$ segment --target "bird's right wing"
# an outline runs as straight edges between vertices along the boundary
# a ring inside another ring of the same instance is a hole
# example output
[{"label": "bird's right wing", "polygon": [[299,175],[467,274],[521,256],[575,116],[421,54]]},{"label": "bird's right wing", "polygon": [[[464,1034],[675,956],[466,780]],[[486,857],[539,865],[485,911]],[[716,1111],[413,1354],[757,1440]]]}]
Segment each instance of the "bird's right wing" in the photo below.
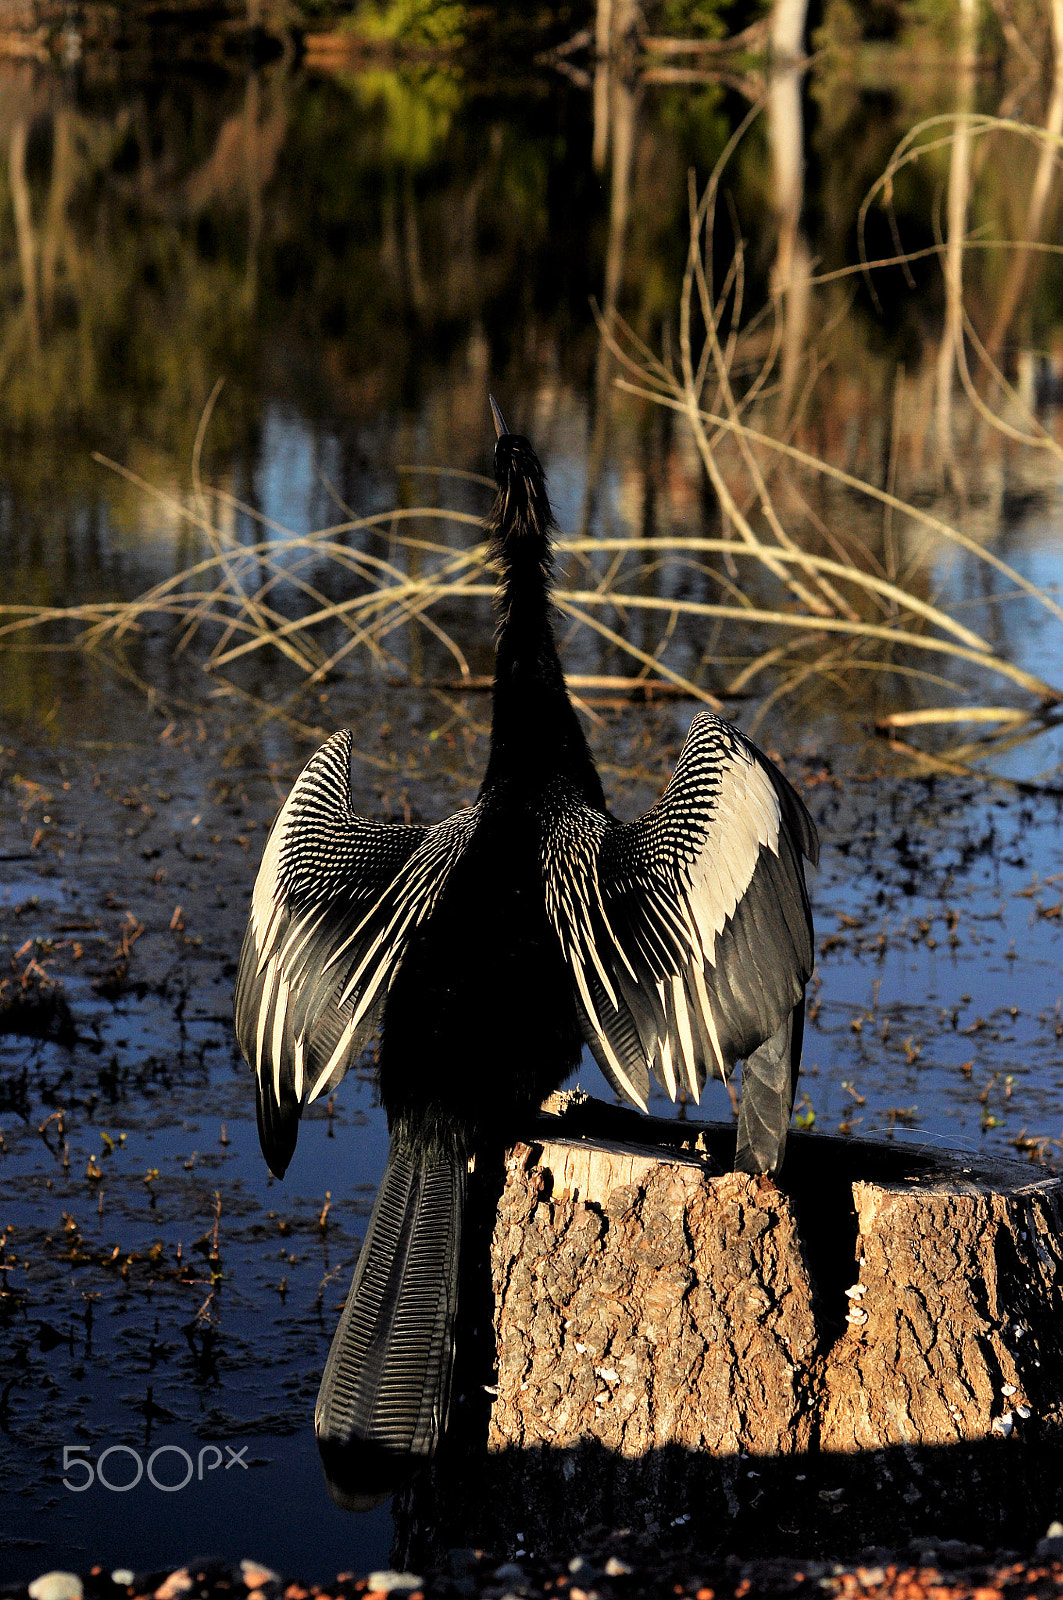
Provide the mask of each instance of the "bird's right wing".
[{"label": "bird's right wing", "polygon": [[474,808],[431,828],[378,823],[359,817],[353,812],[350,781],[351,733],[343,731],[332,736],[299,776],[276,820],[263,853],[238,969],[234,1001],[235,1028],[243,1053],[255,1071],[260,1141],[271,1170],[282,1176],[294,1150],[303,1106],[338,1083],[367,1043],[412,928],[431,910],[453,863],[459,857],[475,823]]},{"label": "bird's right wing", "polygon": [[813,966],[812,925],[800,858],[817,859],[815,827],[798,796],[780,772],[730,724],[706,712],[694,719],[672,778],[657,804],[634,822],[618,825],[588,805],[570,810],[545,841],[544,867],[547,907],[572,971],[585,1038],[608,1079],[628,1098],[646,1110],[650,1070],[675,1099],[680,1084],[697,1098],[707,1074],[723,1076],[781,1028],[802,996]]}]

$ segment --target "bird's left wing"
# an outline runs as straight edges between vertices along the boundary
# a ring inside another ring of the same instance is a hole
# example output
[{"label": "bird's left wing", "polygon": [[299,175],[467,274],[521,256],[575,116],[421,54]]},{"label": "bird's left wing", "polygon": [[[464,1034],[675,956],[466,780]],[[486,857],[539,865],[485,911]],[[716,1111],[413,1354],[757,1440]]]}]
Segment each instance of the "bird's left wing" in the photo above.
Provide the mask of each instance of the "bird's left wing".
[{"label": "bird's left wing", "polygon": [[238,969],[234,1001],[235,1028],[242,1051],[256,1073],[259,1137],[270,1168],[280,1177],[292,1158],[303,1106],[339,1082],[373,1033],[387,989],[403,955],[409,930],[428,913],[473,824],[473,812],[464,812],[432,828],[379,823],[359,817],[353,812],[350,779],[351,733],[343,731],[332,736],[299,776],[276,820],[263,853]]},{"label": "bird's left wing", "polygon": [[775,766],[726,721],[704,712],[694,719],[672,778],[656,806],[630,824],[616,824],[590,806],[567,811],[561,825],[548,831],[543,846],[547,907],[572,971],[585,1037],[605,1075],[623,1095],[646,1110],[651,1070],[674,1099],[681,1084],[697,1098],[708,1074],[726,1077],[733,1065],[775,1034],[800,1000],[813,967],[812,927],[801,858],[818,859],[815,825],[795,792]]}]

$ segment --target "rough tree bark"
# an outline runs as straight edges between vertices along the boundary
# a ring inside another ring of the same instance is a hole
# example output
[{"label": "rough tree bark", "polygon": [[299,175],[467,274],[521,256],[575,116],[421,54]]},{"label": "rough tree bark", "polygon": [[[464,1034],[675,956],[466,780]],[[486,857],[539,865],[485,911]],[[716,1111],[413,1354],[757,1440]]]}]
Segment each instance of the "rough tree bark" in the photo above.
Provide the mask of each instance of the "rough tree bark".
[{"label": "rough tree bark", "polygon": [[722,1454],[779,1454],[807,1448],[809,1439],[808,1370],[817,1346],[811,1287],[792,1211],[772,1182],[740,1175],[714,1176],[711,1165],[693,1155],[634,1154],[620,1146],[561,1141],[516,1146],[510,1157],[492,1251],[499,1356],[498,1391],[491,1417],[488,1447],[568,1446],[587,1438],[631,1458],[671,1444]]},{"label": "rough tree bark", "polygon": [[650,1122],[588,1101],[538,1125],[535,1137],[509,1151],[502,1180],[483,1186],[481,1236],[470,1248],[490,1253],[491,1282],[471,1297],[453,1428],[434,1470],[410,1495],[400,1528],[410,1553],[460,1543],[544,1548],[596,1524],[698,1533],[702,1545],[833,1555],[922,1535],[1017,1543],[1042,1534],[1063,1501],[1063,1182],[1036,1166],[811,1135],[793,1135],[781,1184],[730,1172],[734,1132],[720,1126]]}]

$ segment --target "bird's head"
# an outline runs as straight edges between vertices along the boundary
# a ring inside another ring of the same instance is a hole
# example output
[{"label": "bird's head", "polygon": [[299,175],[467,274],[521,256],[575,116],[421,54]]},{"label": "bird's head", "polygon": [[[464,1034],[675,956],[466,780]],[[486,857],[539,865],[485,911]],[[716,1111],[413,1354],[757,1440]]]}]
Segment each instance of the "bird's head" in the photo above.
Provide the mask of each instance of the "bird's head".
[{"label": "bird's head", "polygon": [[508,430],[497,403],[491,395],[490,400],[496,431],[494,463],[498,494],[488,524],[491,554],[504,563],[527,551],[545,563],[548,559],[554,522],[541,462],[527,438]]}]

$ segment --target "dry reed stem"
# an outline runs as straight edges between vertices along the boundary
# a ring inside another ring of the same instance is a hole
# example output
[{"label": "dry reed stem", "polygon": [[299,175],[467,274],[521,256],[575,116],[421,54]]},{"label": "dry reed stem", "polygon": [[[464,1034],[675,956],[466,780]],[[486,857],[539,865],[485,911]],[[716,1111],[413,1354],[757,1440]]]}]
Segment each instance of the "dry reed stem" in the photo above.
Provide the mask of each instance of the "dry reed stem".
[{"label": "dry reed stem", "polygon": [[[967,661],[1012,680],[1047,704],[1063,702],[1063,692],[1053,689],[1033,674],[988,651],[973,649],[951,641],[914,633],[902,629],[826,616],[809,616],[805,614],[650,596],[624,594],[605,597],[593,591],[571,591],[560,589],[555,592],[555,601],[564,610],[607,602],[636,610],[669,611],[675,608],[687,615],[729,618],[746,622],[827,632],[878,640]],[[467,593],[484,592],[482,588],[467,586],[456,591]],[[634,653],[629,644],[624,647]]]},{"label": "dry reed stem", "polygon": [[965,723],[1023,724],[1033,720],[1033,713],[1015,707],[997,706],[973,706],[969,707],[944,707],[887,713],[879,719],[877,725],[883,727],[910,727]]},{"label": "dry reed stem", "polygon": [[853,582],[870,592],[889,598],[904,609],[922,616],[944,630],[952,633],[963,643],[982,652],[991,652],[991,646],[978,635],[965,627],[947,613],[887,580],[835,560],[785,548],[762,545],[756,549],[736,541],[690,537],[669,537],[652,538],[560,540],[558,547],[565,550],[589,549],[658,550],[670,552],[693,550],[758,558],[770,555],[774,562],[796,562]]},{"label": "dry reed stem", "polygon": [[[210,657],[209,666],[215,670],[271,645],[283,651],[287,640],[298,637],[304,648],[290,652],[312,680],[318,680],[352,648],[381,638],[416,614],[423,621],[428,607],[442,599],[491,597],[493,584],[458,580],[445,571],[441,577],[408,579],[394,564],[352,552],[329,539],[287,537],[282,552],[308,548],[376,578],[383,585],[342,601],[320,604],[306,616],[286,618],[257,599],[257,617],[232,614],[246,599],[238,566],[267,561],[277,544],[269,540],[239,548],[239,564],[233,567],[223,555],[212,555],[155,587],[133,602],[45,608],[0,606],[0,613],[13,619],[0,625],[0,634],[56,622],[85,622],[91,624],[80,642],[95,649],[109,633],[119,638],[147,614],[209,620],[246,635],[242,643]],[[708,616],[773,626],[872,639],[963,659],[1006,676],[1047,702],[1057,697],[1051,686],[996,656],[980,637],[938,609],[884,580],[832,560],[774,546],[751,547],[743,541],[687,539],[670,540],[561,540],[561,550],[592,551],[595,546],[620,554],[640,551],[725,553],[768,560],[776,566],[795,562],[854,582],[952,634],[957,643],[891,627],[840,618],[630,593],[611,588],[590,591],[560,587],[555,594],[559,608],[658,675],[709,705],[720,705],[705,689],[633,644],[592,613],[601,607],[667,612],[671,628],[680,615]],[[322,663],[309,664],[306,646],[312,628],[338,619],[355,630],[349,640]],[[236,594],[217,588],[179,592],[180,583],[198,579],[221,566],[239,586]],[[469,569],[479,552],[449,552],[451,572]],[[469,673],[464,655],[455,644],[452,651],[463,677]],[[771,652],[746,670],[749,675],[768,663]],[[376,617],[365,627],[355,620],[360,612]],[[447,517],[439,508],[422,508],[425,515]],[[282,567],[269,582],[292,578]],[[438,638],[452,645],[444,630],[436,628]],[[740,676],[731,687],[736,690],[747,680]],[[759,443],[764,439],[753,430],[745,430]],[[421,514],[422,507],[407,511],[410,518]],[[714,425],[729,420],[706,416]]]},{"label": "dry reed stem", "polygon": [[[1058,619],[1063,622],[1063,609],[1050,595],[997,556],[958,529],[910,502],[905,501],[823,460],[760,431],[717,414],[702,413],[702,420],[723,431],[743,434],[749,439],[845,486],[905,514],[994,568],[1032,599],[1036,600]],[[686,403],[618,377],[617,388],[686,414]],[[1037,692],[1053,702],[1063,699],[1063,692],[1027,674],[1029,684],[1038,684]],[[809,627],[820,625],[820,619],[809,617],[805,619]]]}]

